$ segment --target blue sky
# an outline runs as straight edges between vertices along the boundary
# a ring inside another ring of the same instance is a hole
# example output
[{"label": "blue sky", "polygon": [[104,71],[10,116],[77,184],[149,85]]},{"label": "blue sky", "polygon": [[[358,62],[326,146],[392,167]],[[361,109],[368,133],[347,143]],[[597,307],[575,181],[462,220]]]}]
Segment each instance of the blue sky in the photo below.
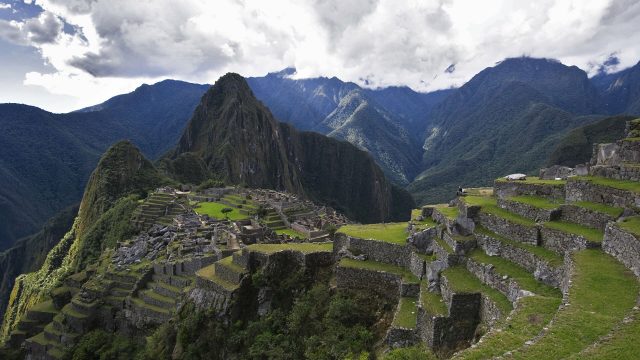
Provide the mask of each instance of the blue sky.
[{"label": "blue sky", "polygon": [[211,83],[229,70],[247,76],[258,76],[287,67],[296,67],[298,77],[334,76],[370,87],[405,85],[419,91],[428,91],[462,85],[478,72],[505,58],[525,55],[558,59],[567,65],[576,65],[592,75],[602,68],[610,72],[634,65],[640,60],[640,1],[636,0],[427,0],[243,0],[139,0],[0,0],[0,102],[28,103],[55,112],[66,112],[101,102],[117,94],[131,91],[141,84],[169,78],[201,83]]}]

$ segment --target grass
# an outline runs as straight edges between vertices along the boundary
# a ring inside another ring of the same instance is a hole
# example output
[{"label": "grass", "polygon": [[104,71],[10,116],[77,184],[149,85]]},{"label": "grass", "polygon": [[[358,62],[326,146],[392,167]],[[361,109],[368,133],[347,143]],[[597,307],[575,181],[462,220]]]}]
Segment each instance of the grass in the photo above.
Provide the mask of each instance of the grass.
[{"label": "grass", "polygon": [[453,254],[453,250],[446,241],[439,237],[436,237],[435,240],[438,245],[442,248],[449,254]]},{"label": "grass", "polygon": [[457,354],[452,359],[479,360],[493,358],[502,355],[506,352],[520,347],[528,340],[537,335],[550,321],[561,303],[561,299],[556,297],[531,296],[519,299],[515,311],[511,314],[510,318],[498,326],[499,331],[492,332],[484,336],[481,343],[477,344],[474,348],[469,348]]},{"label": "grass", "polygon": [[333,250],[333,242],[325,242],[323,243],[299,243],[277,244],[254,244],[247,247],[250,251],[253,251],[267,254],[271,254],[276,252],[283,251],[287,250],[296,251],[306,254],[318,252],[325,252]]},{"label": "grass", "polygon": [[434,254],[429,255],[425,254],[416,253],[417,256],[425,261],[430,262],[432,262],[436,260],[436,255]]},{"label": "grass", "polygon": [[482,293],[489,297],[498,307],[504,315],[508,314],[513,308],[512,303],[501,293],[480,282],[475,276],[462,266],[458,265],[447,269],[442,272],[442,275],[445,276],[453,292],[458,293]]},{"label": "grass", "polygon": [[459,211],[457,206],[451,207],[447,205],[440,205],[435,207],[435,211],[436,210],[441,213],[446,217],[451,220],[455,220],[457,218]]},{"label": "grass", "polygon": [[509,200],[529,205],[540,209],[549,210],[553,210],[558,208],[561,203],[541,197],[537,196],[517,196],[508,198]]},{"label": "grass", "polygon": [[612,217],[617,218],[622,215],[624,208],[609,206],[604,204],[582,201],[581,202],[571,203],[574,205],[593,211],[601,213],[612,216]]},{"label": "grass", "polygon": [[415,329],[417,322],[417,299],[413,298],[405,297],[401,297],[398,304],[398,308],[393,321],[393,326],[399,327],[407,329]]},{"label": "grass", "polygon": [[65,313],[63,314],[68,315],[75,318],[80,318],[82,319],[87,318],[87,315],[81,313],[73,309],[73,308],[70,303],[69,303],[62,308],[62,313]]},{"label": "grass", "polygon": [[570,222],[564,221],[552,221],[542,224],[547,228],[557,230],[567,233],[579,235],[584,237],[589,241],[597,243],[601,243],[603,239],[604,235],[603,231],[594,228],[590,228],[582,225]]},{"label": "grass", "polygon": [[34,306],[29,310],[34,311],[48,313],[58,313],[58,310],[55,308],[52,300],[49,300],[42,302]]},{"label": "grass", "polygon": [[475,232],[481,234],[491,237],[507,245],[518,248],[522,249],[531,253],[537,257],[546,261],[553,266],[562,266],[564,262],[563,257],[559,255],[552,251],[542,247],[516,241],[508,239],[500,235],[494,233],[480,226],[476,226]]},{"label": "grass", "polygon": [[524,289],[532,292],[536,294],[548,297],[561,297],[561,293],[559,290],[545,284],[536,280],[530,272],[516,264],[506,259],[496,256],[489,256],[479,249],[477,249],[470,253],[469,257],[479,263],[490,264],[494,266],[496,272],[501,275],[505,275],[514,280]]},{"label": "grass", "polygon": [[228,291],[233,291],[239,287],[238,285],[226,281],[218,277],[215,273],[215,264],[212,264],[203,268],[202,268],[196,272],[196,275],[202,278],[216,283],[222,286]]},{"label": "grass", "polygon": [[577,353],[602,336],[607,334],[625,315],[635,304],[640,286],[637,278],[620,263],[600,250],[590,249],[573,253],[574,267],[571,286],[569,290],[569,306],[558,311],[547,332],[534,344],[528,347],[519,349],[512,357],[519,359],[559,359]]},{"label": "grass", "polygon": [[402,222],[400,223],[377,224],[355,225],[346,225],[341,227],[337,232],[353,237],[358,238],[375,240],[387,242],[400,245],[406,245],[408,234],[406,230],[408,223]]},{"label": "grass", "polygon": [[234,272],[237,273],[242,273],[246,272],[246,270],[240,266],[234,263],[233,262],[233,258],[232,256],[228,256],[218,261],[218,263],[228,268]]},{"label": "grass", "polygon": [[169,314],[170,310],[157,306],[145,303],[142,299],[138,298],[132,298],[131,301],[140,307],[150,309],[156,312],[162,313],[165,314]]},{"label": "grass", "polygon": [[[213,218],[221,220],[227,218],[232,221],[239,220],[247,219],[249,216],[240,213],[237,209],[229,207],[228,205],[216,202],[202,202],[194,209],[198,214],[207,215]],[[233,210],[226,214],[221,213],[224,208],[229,208]]]},{"label": "grass", "polygon": [[421,288],[420,298],[422,307],[428,314],[438,316],[446,316],[448,312],[447,307],[443,300],[441,295],[439,294],[428,291],[427,287],[425,282],[423,282]]},{"label": "grass", "polygon": [[634,314],[630,321],[623,324],[606,339],[594,346],[569,358],[574,360],[605,359],[632,359],[637,358],[640,353],[640,341],[637,340],[640,333],[640,316],[637,310],[634,310]]},{"label": "grass", "polygon": [[398,275],[402,277],[405,282],[412,283],[417,283],[419,282],[418,278],[405,268],[385,263],[369,260],[363,261],[346,258],[342,258],[339,263],[339,266],[343,267],[385,272]]},{"label": "grass", "polygon": [[635,235],[640,236],[640,216],[636,216],[632,217],[629,217],[625,218],[617,224],[623,229],[628,231],[634,234]]},{"label": "grass", "polygon": [[640,193],[640,182],[629,180],[619,180],[601,177],[589,176],[574,177],[573,179],[578,180],[582,180],[590,182],[594,184],[602,186],[609,187],[621,190],[630,191],[636,193]]},{"label": "grass", "polygon": [[497,206],[497,202],[495,198],[491,197],[472,196],[468,196],[463,199],[467,205],[476,206],[480,206],[483,212],[494,215],[509,221],[517,224],[531,227],[536,225],[535,221],[510,212]]},{"label": "grass", "polygon": [[508,182],[528,184],[551,185],[557,186],[561,186],[566,184],[566,180],[545,180],[541,179],[538,177],[531,176],[527,176],[526,180],[508,180],[504,178],[499,178],[495,180],[498,182]]},{"label": "grass", "polygon": [[494,193],[494,189],[491,187],[481,187],[479,188],[464,188],[464,192],[465,191],[467,196],[471,195],[472,196],[492,196]]},{"label": "grass", "polygon": [[305,234],[302,234],[302,233],[292,229],[287,228],[289,229],[285,229],[275,230],[276,234],[281,235],[287,235],[293,238],[296,238],[303,239],[307,238]]}]

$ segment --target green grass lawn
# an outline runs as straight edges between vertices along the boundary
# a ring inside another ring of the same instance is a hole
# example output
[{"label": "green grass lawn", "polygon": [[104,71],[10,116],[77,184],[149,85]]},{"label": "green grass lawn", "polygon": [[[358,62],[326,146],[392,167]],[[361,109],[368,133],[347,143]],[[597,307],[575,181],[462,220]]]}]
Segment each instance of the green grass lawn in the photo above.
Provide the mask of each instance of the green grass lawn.
[{"label": "green grass lawn", "polygon": [[537,246],[508,239],[504,237],[494,233],[480,226],[476,226],[475,232],[481,234],[491,237],[505,244],[518,248],[525,250],[546,261],[553,266],[559,266],[563,265],[564,261],[563,257],[559,255],[554,252],[543,247]]},{"label": "green grass lawn", "polygon": [[495,303],[505,316],[513,309],[512,303],[501,293],[496,290],[489,287],[481,282],[463,266],[458,265],[444,270],[442,273],[448,280],[453,292],[466,293],[482,293],[488,296]]},{"label": "green grass lawn", "polygon": [[363,261],[346,258],[342,258],[339,263],[339,266],[344,267],[362,269],[376,271],[380,271],[398,275],[402,277],[405,282],[413,283],[417,283],[419,282],[418,278],[405,268],[385,263],[368,260]]},{"label": "green grass lawn", "polygon": [[566,180],[544,180],[534,176],[527,176],[526,180],[507,180],[503,177],[496,179],[497,182],[511,182],[516,183],[535,184],[548,185],[561,186],[566,184]]},{"label": "green grass lawn", "polygon": [[558,230],[566,233],[570,233],[582,236],[588,240],[592,242],[602,242],[604,235],[603,231],[593,228],[586,227],[582,225],[565,221],[549,221],[551,222],[546,222],[542,225],[548,228]]},{"label": "green grass lawn", "polygon": [[455,220],[457,218],[459,211],[457,206],[451,207],[447,205],[440,205],[435,207],[435,209],[441,213],[446,217],[451,220]]},{"label": "green grass lawn", "polygon": [[468,196],[463,198],[466,204],[472,206],[481,206],[483,212],[497,216],[514,223],[526,226],[534,226],[536,225],[535,221],[510,212],[497,206],[497,202],[496,198],[492,197],[474,196]]},{"label": "green grass lawn", "polygon": [[509,200],[529,205],[540,209],[549,210],[557,209],[562,202],[558,200],[552,200],[545,198],[537,196],[514,196],[507,199]]},{"label": "green grass lawn", "polygon": [[479,249],[477,249],[470,253],[469,257],[479,263],[490,264],[494,266],[496,272],[501,275],[505,275],[514,280],[524,289],[546,297],[556,297],[560,298],[561,294],[559,290],[536,280],[530,272],[516,264],[508,260],[498,256],[490,256]]},{"label": "green grass lawn", "polygon": [[624,323],[621,327],[611,334],[611,336],[597,345],[586,350],[569,358],[573,360],[608,359],[637,359],[640,354],[640,343],[639,339],[640,333],[640,316],[639,311],[634,310],[633,316],[629,322]]},{"label": "green grass lawn", "polygon": [[635,235],[640,236],[640,216],[635,216],[633,217],[624,218],[621,222],[617,223],[620,227],[634,234]]},{"label": "green grass lawn", "polygon": [[[514,352],[512,357],[518,359],[556,359],[565,358],[580,351],[610,331],[625,315],[635,304],[640,288],[640,284],[635,276],[620,263],[600,250],[588,249],[573,254],[574,264],[574,273],[569,294],[569,306],[558,311],[549,329],[539,341],[532,345]],[[637,342],[637,334],[634,336]]]},{"label": "green grass lawn", "polygon": [[607,178],[602,177],[586,176],[576,177],[571,179],[579,180],[583,180],[588,181],[594,184],[633,192],[640,193],[640,182],[629,180],[618,180]]},{"label": "green grass lawn", "polygon": [[415,329],[417,322],[417,299],[413,298],[405,297],[401,297],[398,306],[399,307],[396,313],[393,321],[393,325],[399,327],[410,329]]},{"label": "green grass lawn", "polygon": [[592,211],[593,211],[609,215],[616,218],[622,215],[624,208],[609,206],[604,204],[582,201],[578,202],[572,204]]},{"label": "green grass lawn", "polygon": [[427,313],[431,315],[442,316],[447,316],[448,311],[447,306],[443,300],[441,295],[439,294],[428,291],[426,282],[424,280],[421,286],[421,304],[423,308]]},{"label": "green grass lawn", "polygon": [[283,229],[275,230],[276,234],[281,235],[287,235],[293,238],[296,238],[303,239],[307,238],[306,235],[299,232],[295,230],[287,228],[288,229]]},{"label": "green grass lawn", "polygon": [[333,250],[333,242],[324,242],[322,243],[298,243],[276,244],[253,244],[246,247],[251,251],[269,254],[285,250],[298,251],[302,253],[307,254],[317,252],[324,252]]},{"label": "green grass lawn", "polygon": [[346,225],[341,227],[338,232],[352,237],[366,239],[378,240],[401,245],[406,245],[408,234],[406,230],[408,223],[402,222],[400,223],[374,224],[358,225]]},{"label": "green grass lawn", "polygon": [[435,239],[436,243],[448,253],[451,254],[453,254],[453,250],[449,244],[441,238],[440,237],[436,237]]},{"label": "green grass lawn", "polygon": [[[213,218],[221,220],[227,218],[233,221],[247,219],[248,215],[240,214],[239,209],[230,207],[228,205],[216,202],[202,202],[194,209],[198,214],[207,215]],[[233,210],[225,215],[221,212],[223,208],[229,208]]]},{"label": "green grass lawn", "polygon": [[525,342],[538,334],[549,322],[557,310],[561,302],[561,298],[555,297],[532,296],[519,299],[515,309],[508,320],[496,326],[501,330],[492,332],[482,337],[482,342],[478,344],[473,348],[469,348],[457,354],[452,359],[478,360],[493,358],[502,355],[508,351],[521,347]]},{"label": "green grass lawn", "polygon": [[231,283],[220,278],[215,274],[215,263],[205,267],[200,269],[201,270],[196,271],[196,275],[202,278],[216,283],[223,287],[229,291],[233,291],[239,287],[239,285]]}]

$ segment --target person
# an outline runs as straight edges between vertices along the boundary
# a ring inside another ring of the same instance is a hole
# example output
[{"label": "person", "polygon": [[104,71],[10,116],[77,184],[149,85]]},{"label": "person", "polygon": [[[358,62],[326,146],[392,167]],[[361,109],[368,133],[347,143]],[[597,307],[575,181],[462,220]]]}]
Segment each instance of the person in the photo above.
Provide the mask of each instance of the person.
[{"label": "person", "polygon": [[464,194],[464,189],[460,186],[459,185],[458,190],[456,195],[459,196],[463,196]]}]

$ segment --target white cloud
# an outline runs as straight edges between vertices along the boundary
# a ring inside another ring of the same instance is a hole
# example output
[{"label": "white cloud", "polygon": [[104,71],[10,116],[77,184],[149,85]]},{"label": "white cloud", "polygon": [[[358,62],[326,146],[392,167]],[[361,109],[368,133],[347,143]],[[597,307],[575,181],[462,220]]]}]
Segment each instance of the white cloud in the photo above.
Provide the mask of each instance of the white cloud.
[{"label": "white cloud", "polygon": [[[225,72],[233,71],[249,77],[295,65],[298,77],[335,76],[367,86],[407,85],[423,91],[461,85],[479,71],[507,57],[526,55],[556,58],[569,65],[576,65],[594,74],[611,53],[616,53],[620,61],[617,69],[633,65],[640,59],[640,33],[636,30],[640,17],[640,2],[633,0],[552,0],[528,1],[498,0],[488,1],[466,0],[303,0],[244,1],[170,0],[141,1],[119,0],[35,0],[46,11],[37,18],[21,22],[0,22],[0,37],[31,44],[55,70],[53,74],[28,73],[24,84],[41,86],[53,93],[76,97],[87,105],[133,87],[143,81],[154,81],[168,77],[203,83],[213,82]],[[62,31],[62,20],[78,29],[73,35]],[[455,72],[444,72],[453,63]]]},{"label": "white cloud", "polygon": [[0,10],[5,9],[11,9],[12,7],[12,5],[7,3],[0,3]]}]

